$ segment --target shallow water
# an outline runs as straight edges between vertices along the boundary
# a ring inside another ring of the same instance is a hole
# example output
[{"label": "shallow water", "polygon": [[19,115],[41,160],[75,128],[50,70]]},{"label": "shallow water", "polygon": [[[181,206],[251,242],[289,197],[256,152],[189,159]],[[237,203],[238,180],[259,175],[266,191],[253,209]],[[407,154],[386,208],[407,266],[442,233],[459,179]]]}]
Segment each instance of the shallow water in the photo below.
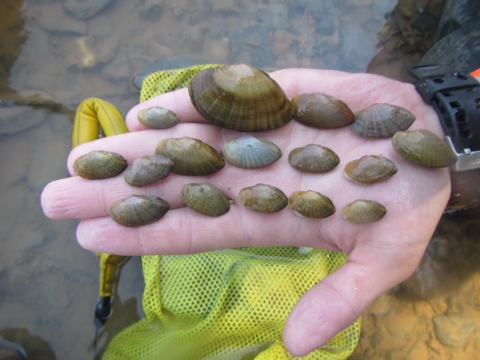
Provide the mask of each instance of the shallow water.
[{"label": "shallow water", "polygon": [[[134,257],[122,269],[112,316],[100,333],[98,344],[94,347],[95,331],[93,310],[98,298],[98,260],[94,255],[80,248],[75,239],[76,221],[51,221],[44,216],[39,205],[39,193],[49,181],[69,176],[65,166],[71,143],[71,123],[77,105],[86,97],[99,97],[114,103],[124,114],[138,102],[139,92],[132,85],[133,76],[141,73],[147,65],[159,61],[162,67],[182,67],[194,63],[230,63],[244,61],[262,68],[307,67],[363,72],[367,70],[397,78],[404,76],[404,62],[412,61],[418,54],[403,58],[379,53],[378,34],[385,26],[385,14],[393,10],[396,1],[348,0],[337,1],[265,0],[218,1],[214,0],[142,1],[119,0],[78,2],[74,0],[5,0],[0,3],[0,185],[0,335],[36,349],[45,349],[46,358],[71,359],[91,358],[115,333],[140,319],[143,284],[139,259]],[[433,317],[458,313],[466,314],[462,322],[480,324],[478,259],[477,222],[445,223],[414,277],[377,301],[364,316],[364,335],[353,357],[360,359],[387,358],[410,358],[460,359],[462,353],[474,360],[480,346],[480,338],[475,326],[460,346],[447,346],[437,339]],[[418,335],[406,319],[416,319]],[[92,4],[89,8],[80,9],[77,4]],[[103,9],[93,6],[104,3]]]}]

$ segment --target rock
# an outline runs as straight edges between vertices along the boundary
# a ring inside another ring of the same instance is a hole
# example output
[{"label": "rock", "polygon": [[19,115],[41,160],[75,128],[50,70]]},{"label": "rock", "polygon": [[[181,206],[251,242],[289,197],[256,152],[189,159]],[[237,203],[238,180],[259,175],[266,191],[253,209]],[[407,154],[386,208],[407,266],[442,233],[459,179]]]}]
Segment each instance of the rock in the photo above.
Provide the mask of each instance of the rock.
[{"label": "rock", "polygon": [[187,5],[185,2],[181,1],[180,2],[176,2],[171,5],[171,8],[176,18],[179,19],[184,16],[188,9]]},{"label": "rock", "polygon": [[211,0],[212,11],[214,14],[227,15],[231,14],[237,11],[235,0]]},{"label": "rock", "polygon": [[115,80],[115,81],[129,78],[130,72],[130,65],[126,49],[122,49],[117,55],[114,60],[107,64],[103,66],[101,71],[102,75],[111,80]]},{"label": "rock", "polygon": [[0,142],[0,154],[8,154],[8,156],[2,156],[0,162],[1,169],[8,169],[8,171],[2,171],[2,175],[0,177],[0,193],[11,186],[17,183],[25,178],[30,164],[32,153],[32,148],[25,136],[18,136],[8,137]]},{"label": "rock", "polygon": [[284,29],[289,26],[288,9],[286,5],[276,4],[272,4],[268,5],[265,5],[258,8],[256,13],[261,22],[265,23],[271,30]]},{"label": "rock", "polygon": [[39,124],[45,120],[47,116],[46,110],[29,106],[16,105],[12,103],[2,102],[0,100],[0,135],[10,134],[14,134]]},{"label": "rock", "polygon": [[117,55],[118,47],[118,41],[109,37],[100,39],[92,36],[84,36],[71,41],[64,43],[60,41],[57,43],[58,51],[66,53],[65,62],[66,66],[81,69],[88,69],[96,67],[97,65],[106,63],[112,60]]},{"label": "rock", "polygon": [[92,17],[112,3],[115,0],[66,0],[64,4],[65,10],[75,18],[80,20],[84,20]]},{"label": "rock", "polygon": [[231,45],[230,58],[240,62],[245,62],[253,65],[259,68],[263,68],[271,65],[272,57],[272,52],[269,27],[265,24],[255,24],[247,26],[241,27],[233,32],[231,39]]},{"label": "rock", "polygon": [[42,28],[47,31],[53,33],[55,33],[85,35],[87,34],[87,23],[76,19],[73,19],[65,14],[63,9],[56,5],[52,6],[44,6],[40,15],[39,23]]},{"label": "rock", "polygon": [[463,347],[477,327],[476,323],[469,314],[463,313],[455,313],[457,314],[444,315],[440,315],[433,317],[434,328],[436,337],[441,344],[453,347]]},{"label": "rock", "polygon": [[140,13],[140,14],[144,19],[151,20],[157,20],[160,16],[162,12],[162,4],[163,0],[145,0],[145,3],[143,8]]},{"label": "rock", "polygon": [[407,360],[430,359],[428,358],[430,358],[427,346],[426,345],[423,341],[417,341],[413,346],[409,352],[408,355]]},{"label": "rock", "polygon": [[7,237],[10,231],[15,225],[18,215],[23,206],[25,200],[25,196],[28,189],[24,184],[16,184],[1,192],[0,193],[0,204],[6,204],[9,206],[2,206],[0,209],[0,240],[1,240]]}]

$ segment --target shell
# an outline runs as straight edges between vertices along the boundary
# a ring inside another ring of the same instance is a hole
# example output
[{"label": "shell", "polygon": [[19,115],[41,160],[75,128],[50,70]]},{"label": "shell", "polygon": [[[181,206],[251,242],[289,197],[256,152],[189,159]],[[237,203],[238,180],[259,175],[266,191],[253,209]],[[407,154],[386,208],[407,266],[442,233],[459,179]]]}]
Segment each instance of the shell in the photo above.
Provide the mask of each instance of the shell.
[{"label": "shell", "polygon": [[181,138],[171,138],[160,141],[156,148],[156,154],[165,156],[173,160],[174,164],[172,172],[177,174],[194,176],[201,175],[206,175],[214,173],[222,169],[225,165],[224,160],[213,147],[197,139],[186,137]]},{"label": "shell", "polygon": [[332,201],[326,196],[320,193],[314,191],[308,190],[310,191],[297,191],[291,194],[288,201],[290,206],[296,215],[303,217],[320,219],[328,217],[334,214],[336,210],[334,205]]},{"label": "shell", "polygon": [[183,199],[187,206],[198,213],[209,216],[216,217],[223,215],[230,210],[230,202],[227,196],[220,190],[211,184],[206,182],[201,184],[193,183],[187,184],[183,187],[182,194]]},{"label": "shell", "polygon": [[398,169],[395,163],[383,156],[371,155],[363,156],[359,159],[349,162],[345,167],[344,174],[347,179],[353,182],[364,185],[371,184],[385,180],[391,177],[397,173]]},{"label": "shell", "polygon": [[448,145],[446,142],[428,130],[418,130],[414,131],[409,131],[399,132],[395,134],[392,140],[392,144],[395,150],[400,156],[409,161],[416,164],[428,167],[448,167],[452,165],[457,161],[458,157]]},{"label": "shell", "polygon": [[284,125],[294,117],[294,108],[279,85],[265,73],[258,69],[246,64],[236,64],[229,66],[224,66],[213,69],[206,69],[196,74],[189,85],[189,93],[192,104],[205,119],[214,124],[221,127],[238,131],[260,131],[276,129]]},{"label": "shell", "polygon": [[394,105],[379,103],[377,103],[355,113],[355,120],[351,126],[352,130],[360,135],[371,138],[385,138],[393,136],[396,132],[406,130],[412,125],[415,120],[415,116],[407,110],[401,107]]},{"label": "shell", "polygon": [[384,206],[374,201],[370,200],[357,200],[343,207],[342,212],[344,219],[350,222],[358,224],[362,224],[374,222],[378,221],[384,217],[387,211]]},{"label": "shell", "polygon": [[273,213],[282,210],[288,203],[288,199],[284,193],[279,189],[270,185],[258,184],[251,187],[247,187],[241,190],[239,194],[239,199],[246,208],[256,212],[267,213]]},{"label": "shell", "polygon": [[289,155],[289,162],[294,168],[300,171],[312,173],[321,173],[329,171],[338,165],[340,162],[338,155],[332,150],[326,147],[314,144],[309,144],[308,146],[293,149]]},{"label": "shell", "polygon": [[245,135],[228,141],[223,145],[222,151],[223,155],[228,162],[238,167],[245,168],[258,168],[270,165],[279,159],[282,155],[280,148],[272,142],[266,139],[256,137],[249,135]]},{"label": "shell", "polygon": [[126,199],[118,201],[112,204],[110,208],[110,215],[114,221],[121,225],[131,227],[146,225],[155,222],[164,216],[169,209],[169,203],[159,197],[153,196],[135,195]]},{"label": "shell", "polygon": [[126,160],[119,154],[112,152],[103,151],[92,151],[76,159],[73,164],[73,169],[77,175],[90,180],[103,179],[113,177],[118,175],[124,171],[128,165]]},{"label": "shell", "polygon": [[172,160],[162,155],[154,155],[150,156],[146,156],[135,160],[133,164],[129,165],[124,172],[124,178],[130,185],[139,187],[151,184],[159,180],[166,178],[170,173],[174,164]]},{"label": "shell", "polygon": [[355,119],[353,112],[350,109],[344,102],[329,95],[321,93],[308,93],[306,94],[301,94],[293,98],[291,101],[295,109],[295,119],[299,122],[310,127],[328,129],[340,128],[352,124]]},{"label": "shell", "polygon": [[154,129],[164,129],[169,128],[174,126],[180,122],[180,120],[177,115],[173,111],[160,107],[153,107],[151,108],[143,109],[138,112],[137,117],[140,123],[149,128]]}]

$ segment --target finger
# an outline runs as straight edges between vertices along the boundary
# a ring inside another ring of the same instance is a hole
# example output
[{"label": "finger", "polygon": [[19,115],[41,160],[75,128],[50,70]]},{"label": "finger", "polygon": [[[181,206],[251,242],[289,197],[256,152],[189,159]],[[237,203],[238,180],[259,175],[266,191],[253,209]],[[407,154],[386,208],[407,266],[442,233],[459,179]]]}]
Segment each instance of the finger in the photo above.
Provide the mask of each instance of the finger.
[{"label": "finger", "polygon": [[[415,243],[409,241],[408,245],[400,241],[401,245],[374,243],[370,243],[368,247],[356,248],[349,256],[348,262],[308,291],[297,303],[286,321],[283,334],[283,341],[288,351],[294,356],[303,356],[323,345],[338,333],[354,322],[379,295],[396,285],[411,275],[423,254],[427,241]],[[425,239],[430,239],[429,235],[423,234]],[[428,228],[433,232],[432,227]]]}]

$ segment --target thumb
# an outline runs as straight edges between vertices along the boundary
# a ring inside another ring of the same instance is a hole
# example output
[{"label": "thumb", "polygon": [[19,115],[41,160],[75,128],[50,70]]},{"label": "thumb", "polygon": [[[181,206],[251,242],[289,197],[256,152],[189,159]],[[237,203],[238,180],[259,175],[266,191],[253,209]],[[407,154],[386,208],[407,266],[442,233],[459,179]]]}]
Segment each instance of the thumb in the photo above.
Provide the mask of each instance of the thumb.
[{"label": "thumb", "polygon": [[307,292],[294,307],[287,320],[284,328],[283,339],[286,349],[294,356],[304,356],[324,344],[338,333],[353,323],[378,296],[405,279],[413,272],[421,257],[421,250],[418,259],[414,257],[409,259],[406,264],[399,260],[386,255],[381,259],[369,259],[363,262],[356,262],[351,258],[341,267]]}]

